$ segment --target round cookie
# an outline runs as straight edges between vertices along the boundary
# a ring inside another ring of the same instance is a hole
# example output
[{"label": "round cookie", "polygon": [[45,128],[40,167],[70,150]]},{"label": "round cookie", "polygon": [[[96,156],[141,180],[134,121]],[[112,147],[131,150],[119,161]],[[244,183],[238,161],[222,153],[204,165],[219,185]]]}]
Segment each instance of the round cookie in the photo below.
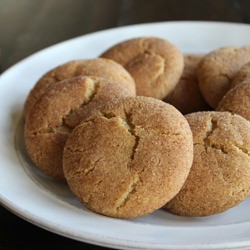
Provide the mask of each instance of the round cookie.
[{"label": "round cookie", "polygon": [[217,112],[200,112],[189,114],[185,116],[188,121],[193,133],[194,147],[194,157],[193,164],[188,177],[181,191],[169,202],[165,206],[170,212],[184,216],[207,216],[223,212],[237,205],[248,197],[250,193],[250,123],[245,119],[238,115],[233,115],[228,112]]},{"label": "round cookie", "polygon": [[230,87],[232,88],[239,84],[243,82],[247,82],[250,83],[250,63],[248,63],[242,66],[242,67],[237,73],[233,79]]},{"label": "round cookie", "polygon": [[120,65],[112,60],[101,58],[93,58],[95,59],[77,60],[68,62],[55,68],[43,75],[30,92],[26,100],[24,107],[24,117],[25,119],[30,110],[38,99],[43,95],[50,86],[57,82],[77,76],[81,75],[88,76],[92,76],[101,77],[124,85],[124,87],[128,88],[130,92],[134,91],[135,96],[135,84],[133,79],[129,73]]},{"label": "round cookie", "polygon": [[153,97],[158,99],[162,99],[173,90],[179,80],[182,73],[184,64],[183,61],[183,55],[177,47],[168,41],[159,38],[151,37],[143,37],[139,38],[131,39],[120,43],[112,47],[100,56],[111,59],[119,63],[125,67],[135,80],[137,96],[144,96]]},{"label": "round cookie", "polygon": [[58,179],[64,179],[62,164],[63,147],[72,129],[77,125],[96,108],[100,105],[115,98],[133,95],[135,91],[131,91],[118,83],[115,83],[102,78],[78,76],[74,78],[64,80],[54,84],[46,92],[35,104],[28,114],[25,125],[25,141],[27,150],[30,157],[37,167],[38,167],[49,176]]},{"label": "round cookie", "polygon": [[65,176],[71,190],[86,207],[96,212],[107,216],[123,218],[133,218],[148,214],[161,207],[178,193],[188,175],[192,162],[193,154],[192,135],[188,123],[182,114],[171,105],[149,97],[127,97],[114,100],[103,107],[96,113],[83,121],[74,129],[66,143],[63,156],[63,167]]},{"label": "round cookie", "polygon": [[184,114],[190,113],[198,111],[210,110],[211,109],[205,101],[202,96],[199,89],[197,75],[196,73],[198,65],[203,57],[203,55],[197,54],[185,54],[184,57],[184,68],[183,73],[180,80],[175,88],[164,100],[169,103],[176,107],[178,110]]},{"label": "round cookie", "polygon": [[249,121],[250,121],[250,82],[242,82],[233,88],[228,91],[218,105],[217,109],[215,110],[220,111],[228,111],[234,114],[236,114],[240,115]]},{"label": "round cookie", "polygon": [[203,96],[206,101],[211,107],[216,108],[219,102],[225,94],[229,89],[233,78],[240,68],[245,64],[250,61],[250,46],[246,46],[242,47],[230,46],[232,47],[226,47],[215,50],[204,56],[198,68],[197,73],[199,84],[200,89]]}]

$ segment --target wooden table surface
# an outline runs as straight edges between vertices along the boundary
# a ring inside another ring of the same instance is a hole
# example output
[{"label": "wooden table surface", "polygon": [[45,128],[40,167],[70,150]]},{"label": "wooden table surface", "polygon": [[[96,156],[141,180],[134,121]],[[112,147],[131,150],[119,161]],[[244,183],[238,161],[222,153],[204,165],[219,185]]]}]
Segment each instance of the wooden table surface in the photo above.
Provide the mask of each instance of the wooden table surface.
[{"label": "wooden table surface", "polygon": [[[198,20],[225,21],[243,23],[250,23],[250,0],[0,0],[0,72],[2,72],[20,60],[31,54],[49,46],[65,40],[71,38],[92,32],[109,28],[133,24],[162,21],[185,20]],[[105,248],[76,241],[60,236],[42,229],[23,220],[13,214],[4,208],[0,206],[0,249],[8,250],[23,249],[75,249],[100,250]]]}]

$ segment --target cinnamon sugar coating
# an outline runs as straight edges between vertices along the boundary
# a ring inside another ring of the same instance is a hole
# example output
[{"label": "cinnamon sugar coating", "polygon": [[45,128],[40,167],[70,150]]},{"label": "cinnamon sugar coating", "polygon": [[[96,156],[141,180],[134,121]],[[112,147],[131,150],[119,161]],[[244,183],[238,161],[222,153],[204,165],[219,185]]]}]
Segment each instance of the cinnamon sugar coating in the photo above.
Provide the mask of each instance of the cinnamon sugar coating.
[{"label": "cinnamon sugar coating", "polygon": [[165,208],[173,213],[184,216],[207,216],[223,212],[237,205],[248,197],[250,193],[250,122],[238,115],[233,115],[228,112],[197,112],[185,116],[189,123],[193,134],[194,146],[194,157],[193,164],[188,177],[184,185],[181,190],[171,201],[166,204]]},{"label": "cinnamon sugar coating", "polygon": [[55,68],[51,70],[41,77],[30,92],[26,100],[24,107],[24,117],[25,119],[30,110],[34,105],[37,100],[47,91],[47,89],[57,82],[74,77],[79,76],[92,76],[101,77],[121,84],[131,92],[133,91],[133,95],[135,95],[135,84],[133,79],[129,73],[120,65],[112,60],[101,58],[92,58],[94,59],[77,60],[68,62]]},{"label": "cinnamon sugar coating", "polygon": [[102,78],[78,76],[73,78],[64,80],[53,85],[35,104],[28,114],[25,123],[25,141],[27,150],[31,158],[35,165],[48,175],[57,179],[64,179],[64,176],[62,166],[62,158],[63,148],[66,141],[73,128],[80,123],[80,121],[90,114],[95,109],[99,106],[115,98],[134,95],[134,91],[131,91],[118,83],[109,81]]},{"label": "cinnamon sugar coating", "polygon": [[182,73],[184,64],[183,60],[183,56],[179,49],[175,45],[164,39],[152,37],[142,37],[128,40],[115,45],[103,53],[101,57],[112,59],[125,67],[135,80],[137,96],[144,96],[153,97],[158,99],[162,99],[173,90],[179,80]]},{"label": "cinnamon sugar coating", "polygon": [[161,207],[178,193],[188,175],[192,162],[193,155],[192,134],[186,119],[174,107],[159,100],[147,97],[127,97],[114,100],[98,110],[95,114],[84,120],[74,129],[66,143],[63,158],[63,167],[65,176],[72,191],[86,207],[98,213],[112,217],[131,218],[142,216],[148,214]]}]

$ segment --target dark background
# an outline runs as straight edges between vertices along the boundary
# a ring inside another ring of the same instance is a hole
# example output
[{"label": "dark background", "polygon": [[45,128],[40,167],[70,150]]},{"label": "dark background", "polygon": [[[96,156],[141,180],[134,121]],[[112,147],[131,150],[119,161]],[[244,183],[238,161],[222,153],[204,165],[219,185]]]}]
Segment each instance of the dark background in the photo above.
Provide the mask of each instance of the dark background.
[{"label": "dark background", "polygon": [[[0,0],[0,73],[20,60],[46,47],[71,38],[92,32],[109,28],[133,24],[162,21],[185,20],[201,20],[220,21],[246,23],[250,23],[250,0]],[[19,218],[0,206],[0,250],[31,249],[79,249],[96,250],[107,249],[79,242],[59,236],[39,228]]]}]

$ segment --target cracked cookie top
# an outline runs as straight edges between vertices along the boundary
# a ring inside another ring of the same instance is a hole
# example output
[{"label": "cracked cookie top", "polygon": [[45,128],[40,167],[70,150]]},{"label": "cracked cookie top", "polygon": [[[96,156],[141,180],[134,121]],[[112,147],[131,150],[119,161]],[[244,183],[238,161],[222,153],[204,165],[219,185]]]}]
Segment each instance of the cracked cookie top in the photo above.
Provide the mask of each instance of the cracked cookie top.
[{"label": "cracked cookie top", "polygon": [[115,98],[134,95],[134,91],[124,87],[121,83],[113,82],[97,77],[93,77],[77,76],[79,77],[70,78],[54,84],[47,91],[35,104],[27,116],[25,124],[25,141],[27,150],[34,164],[48,175],[57,179],[64,179],[64,176],[62,168],[62,156],[64,144],[73,128],[77,125],[97,107]]},{"label": "cracked cookie top", "polygon": [[179,215],[188,216],[206,216],[211,215],[225,211],[237,205],[249,196],[250,192],[250,123],[245,119],[238,115],[233,115],[228,112],[199,112],[186,115],[188,121],[192,130],[194,143],[194,157],[193,164],[188,177],[181,191],[169,202],[164,206],[171,212]]},{"label": "cracked cookie top", "polygon": [[133,79],[129,73],[119,64],[111,60],[103,58],[92,58],[94,59],[77,60],[68,62],[55,68],[51,70],[41,77],[30,92],[26,100],[24,107],[24,118],[26,119],[28,113],[35,103],[47,90],[51,86],[55,83],[63,80],[82,75],[83,76],[92,76],[101,77],[111,81],[118,82],[126,87],[131,92],[135,95],[135,84]]},{"label": "cracked cookie top", "polygon": [[127,97],[114,100],[100,108],[92,115],[83,121],[73,130],[66,143],[63,156],[63,168],[66,179],[72,191],[86,207],[98,213],[113,217],[126,218],[133,218],[148,214],[161,207],[178,193],[188,175],[193,160],[193,143],[191,131],[187,122],[183,115],[171,105],[149,97]]},{"label": "cracked cookie top", "polygon": [[242,66],[250,61],[250,46],[237,47],[235,46],[228,47],[224,47],[213,51],[204,56],[198,68],[197,72],[200,90],[204,98],[211,107],[216,108],[219,102],[225,94],[229,89],[233,78],[238,71]]},{"label": "cracked cookie top", "polygon": [[174,89],[164,100],[169,103],[176,107],[178,110],[184,114],[200,111],[210,110],[211,109],[202,96],[199,89],[197,75],[197,70],[198,66],[204,55],[198,54],[185,54],[184,57],[184,69],[181,77],[177,85]]},{"label": "cracked cookie top", "polygon": [[100,56],[111,59],[119,63],[125,67],[135,80],[136,86],[136,91],[138,96],[147,96],[162,99],[173,90],[179,80],[183,70],[183,56],[179,49],[173,44],[163,39],[152,37],[142,37],[125,41],[115,45]]}]

